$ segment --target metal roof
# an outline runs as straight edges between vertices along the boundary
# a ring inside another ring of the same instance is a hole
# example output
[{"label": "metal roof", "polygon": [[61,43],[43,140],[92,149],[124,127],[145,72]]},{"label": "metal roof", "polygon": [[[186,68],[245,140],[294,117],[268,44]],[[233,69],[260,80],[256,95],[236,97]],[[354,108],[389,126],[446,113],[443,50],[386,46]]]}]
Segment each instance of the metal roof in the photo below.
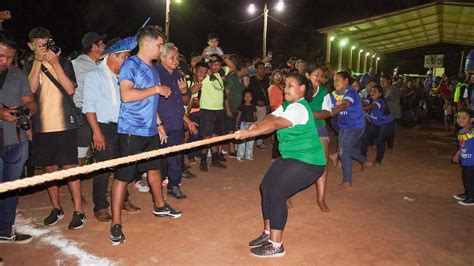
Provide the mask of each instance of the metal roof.
[{"label": "metal roof", "polygon": [[457,44],[470,46],[474,45],[474,3],[468,3],[441,1],[419,6],[395,12],[329,27],[318,30],[322,33],[339,38],[348,38],[351,43],[355,43],[360,47],[373,51],[379,54],[388,53],[428,45],[439,43]]}]

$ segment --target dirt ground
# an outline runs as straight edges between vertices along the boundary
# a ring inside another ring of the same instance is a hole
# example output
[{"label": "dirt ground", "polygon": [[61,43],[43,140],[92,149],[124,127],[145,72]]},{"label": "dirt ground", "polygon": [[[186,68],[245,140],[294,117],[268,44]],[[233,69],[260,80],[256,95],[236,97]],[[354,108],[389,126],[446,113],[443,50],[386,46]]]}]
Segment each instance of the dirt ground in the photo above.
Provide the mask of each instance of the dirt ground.
[{"label": "dirt ground", "polygon": [[[1,244],[0,255],[5,259],[5,265],[104,265],[108,264],[127,265],[407,265],[474,265],[474,249],[471,244],[473,235],[474,207],[461,206],[452,199],[452,194],[461,192],[460,168],[449,161],[455,150],[455,140],[439,127],[425,126],[415,129],[400,129],[394,151],[386,156],[383,164],[359,173],[356,167],[351,191],[340,191],[334,187],[341,179],[341,172],[330,166],[327,202],[331,209],[331,213],[321,213],[317,205],[314,186],[296,195],[293,200],[294,208],[290,209],[288,223],[284,234],[285,258],[261,259],[250,255],[247,243],[261,233],[262,227],[258,185],[270,163],[270,149],[264,152],[255,150],[255,160],[241,163],[229,158],[227,170],[210,169],[209,173],[201,174],[195,165],[190,169],[200,176],[193,180],[183,180],[183,191],[188,194],[188,199],[179,201],[169,197],[168,202],[185,213],[178,219],[153,217],[150,195],[131,190],[131,200],[144,210],[138,214],[124,214],[124,232],[128,242],[119,246],[112,246],[108,238],[110,224],[97,222],[92,213],[91,180],[83,181],[83,193],[90,203],[84,208],[88,219],[84,228],[72,232],[66,228],[73,212],[67,187],[62,187],[61,198],[66,215],[65,219],[52,228],[41,227],[41,220],[49,214],[50,208],[46,190],[21,197],[19,207],[27,216],[35,217],[34,225],[22,229],[37,234],[34,242],[24,245]],[[368,159],[375,157],[373,148]]]}]

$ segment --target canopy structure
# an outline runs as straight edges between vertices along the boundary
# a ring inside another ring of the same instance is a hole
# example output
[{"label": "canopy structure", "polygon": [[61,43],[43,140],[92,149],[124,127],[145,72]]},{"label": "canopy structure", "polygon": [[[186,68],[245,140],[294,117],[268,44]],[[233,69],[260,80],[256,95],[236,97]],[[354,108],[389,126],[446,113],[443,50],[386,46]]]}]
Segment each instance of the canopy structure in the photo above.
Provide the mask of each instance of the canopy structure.
[{"label": "canopy structure", "polygon": [[361,48],[372,53],[383,54],[429,45],[440,43],[457,44],[470,46],[474,45],[474,3],[455,2],[447,1],[436,1],[436,2],[407,9],[382,15],[328,27],[318,30],[322,33],[327,34],[327,40],[328,50],[327,58],[330,58],[331,42],[336,38],[342,40],[346,38],[349,43]]}]

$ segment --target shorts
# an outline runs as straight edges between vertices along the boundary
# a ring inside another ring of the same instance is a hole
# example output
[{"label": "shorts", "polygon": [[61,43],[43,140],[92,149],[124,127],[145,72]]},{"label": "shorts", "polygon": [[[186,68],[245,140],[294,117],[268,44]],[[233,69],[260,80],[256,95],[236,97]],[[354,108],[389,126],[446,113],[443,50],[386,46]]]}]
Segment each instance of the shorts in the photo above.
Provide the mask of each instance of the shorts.
[{"label": "shorts", "polygon": [[87,147],[91,146],[92,139],[92,135],[91,130],[88,124],[85,120],[85,116],[82,115],[83,122],[77,130],[77,147]]},{"label": "shorts", "polygon": [[226,133],[226,134],[231,132],[235,132],[236,130],[236,120],[238,113],[232,113],[234,117],[230,118],[226,115],[225,118],[225,124],[224,133]]},{"label": "shorts", "polygon": [[77,136],[77,129],[75,129],[57,132],[39,133],[33,133],[32,149],[31,156],[32,165],[41,167],[59,165],[59,166],[70,165],[74,165],[78,164]]},{"label": "shorts", "polygon": [[[123,157],[140,153],[148,151],[156,150],[160,148],[160,141],[158,135],[147,137],[124,134],[118,133],[118,139],[119,153],[120,157]],[[160,170],[162,166],[162,159],[156,157],[146,160],[135,163],[128,164],[124,166],[117,168],[115,174],[115,179],[125,182],[129,183],[135,178],[138,173],[142,173],[151,170]]]},{"label": "shorts", "polygon": [[316,128],[317,130],[318,136],[321,138],[327,138],[329,141],[329,136],[328,131],[326,127],[327,126],[320,126]]},{"label": "shorts", "polygon": [[210,110],[200,109],[200,132],[202,137],[209,137],[213,135],[222,135],[224,130],[225,118],[225,110]]}]

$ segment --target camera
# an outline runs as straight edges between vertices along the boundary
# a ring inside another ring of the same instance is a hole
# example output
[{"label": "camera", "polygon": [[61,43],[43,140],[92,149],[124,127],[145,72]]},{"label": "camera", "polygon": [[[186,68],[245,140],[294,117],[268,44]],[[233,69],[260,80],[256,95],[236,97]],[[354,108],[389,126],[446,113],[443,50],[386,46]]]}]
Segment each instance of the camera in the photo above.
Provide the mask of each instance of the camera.
[{"label": "camera", "polygon": [[53,39],[49,39],[47,43],[42,46],[49,50],[50,50],[55,53],[57,53],[61,51],[61,50],[55,43]]},{"label": "camera", "polygon": [[12,114],[13,115],[16,117],[17,117],[17,127],[22,130],[26,131],[30,129],[29,116],[29,109],[24,106],[20,106],[16,108]]}]

